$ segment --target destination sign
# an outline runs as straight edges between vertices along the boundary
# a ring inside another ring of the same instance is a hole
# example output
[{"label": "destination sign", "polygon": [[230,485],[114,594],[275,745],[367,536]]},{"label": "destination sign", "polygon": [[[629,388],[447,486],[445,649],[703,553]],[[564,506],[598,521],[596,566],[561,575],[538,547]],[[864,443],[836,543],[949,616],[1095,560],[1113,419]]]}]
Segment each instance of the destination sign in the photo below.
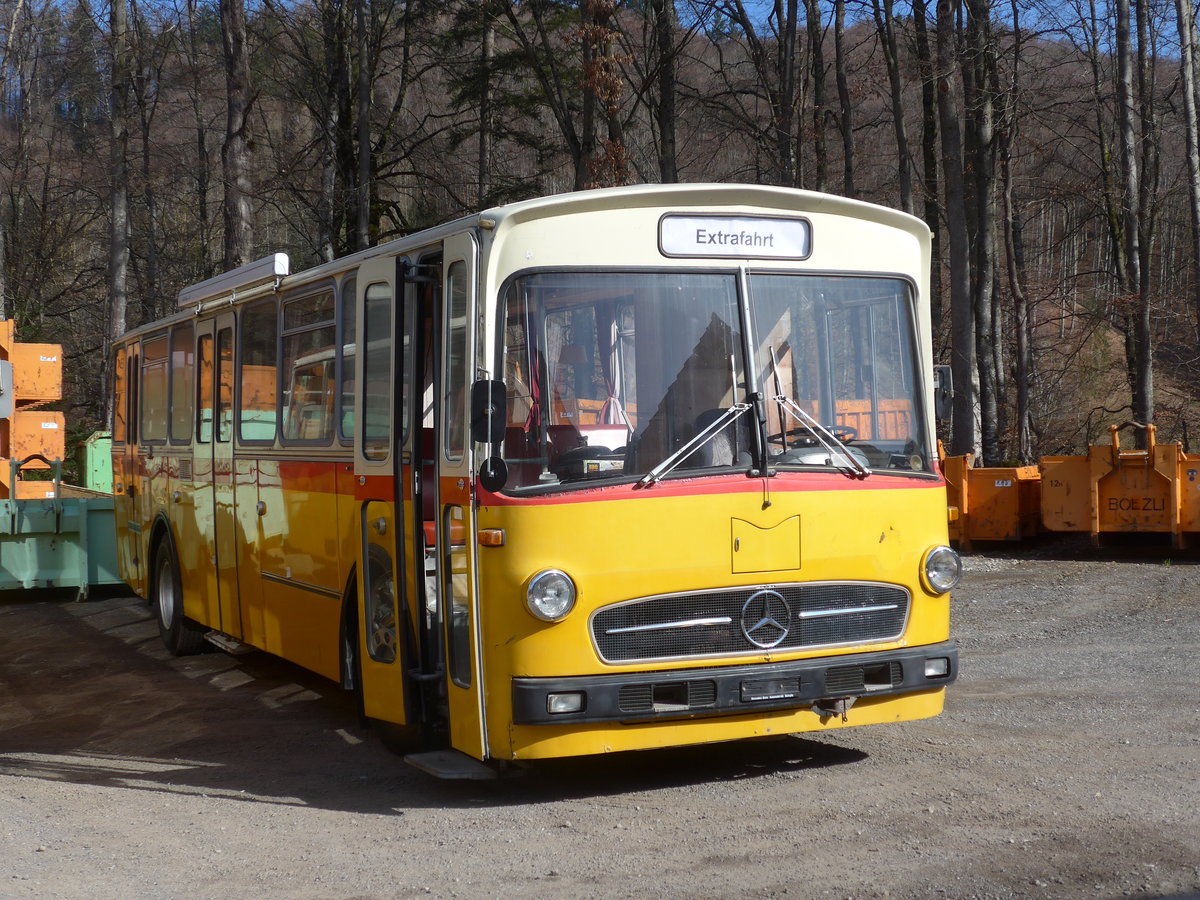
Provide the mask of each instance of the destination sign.
[{"label": "destination sign", "polygon": [[807,220],[769,217],[669,214],[660,219],[660,247],[664,255],[679,257],[763,258],[805,259],[811,252],[811,225]]}]

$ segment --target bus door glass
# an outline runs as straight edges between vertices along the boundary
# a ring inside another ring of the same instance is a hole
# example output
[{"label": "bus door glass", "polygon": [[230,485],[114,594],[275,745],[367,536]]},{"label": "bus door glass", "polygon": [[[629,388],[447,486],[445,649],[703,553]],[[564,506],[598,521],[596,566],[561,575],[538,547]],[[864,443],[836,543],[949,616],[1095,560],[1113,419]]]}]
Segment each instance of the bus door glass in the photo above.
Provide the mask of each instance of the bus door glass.
[{"label": "bus door glass", "polygon": [[474,469],[469,431],[469,393],[476,374],[473,364],[476,335],[476,246],[471,234],[462,234],[444,241],[438,375],[434,393],[438,400],[437,430],[438,514],[437,529],[438,573],[437,586],[445,638],[450,743],[453,747],[477,758],[485,757],[486,735],[482,701],[483,680],[476,595],[474,521],[471,492]]},{"label": "bus door glass", "polygon": [[404,552],[404,518],[398,501],[404,474],[400,450],[404,429],[403,417],[399,415],[402,373],[406,360],[396,336],[403,310],[397,303],[397,257],[364,261],[356,275],[356,331],[354,353],[356,406],[355,449],[355,475],[360,540],[357,576],[356,644],[364,714],[372,718],[403,725],[410,723],[405,687],[405,670],[416,665],[411,649],[414,620],[412,598]]},{"label": "bus door glass", "polygon": [[139,342],[133,341],[118,349],[115,362],[115,385],[113,434],[115,447],[114,500],[117,518],[128,523],[127,528],[118,530],[118,551],[122,572],[135,573],[133,587],[145,589],[144,574],[140,549],[143,544],[142,527],[136,511],[136,496],[141,487],[138,476],[138,439],[137,416],[138,402]]}]

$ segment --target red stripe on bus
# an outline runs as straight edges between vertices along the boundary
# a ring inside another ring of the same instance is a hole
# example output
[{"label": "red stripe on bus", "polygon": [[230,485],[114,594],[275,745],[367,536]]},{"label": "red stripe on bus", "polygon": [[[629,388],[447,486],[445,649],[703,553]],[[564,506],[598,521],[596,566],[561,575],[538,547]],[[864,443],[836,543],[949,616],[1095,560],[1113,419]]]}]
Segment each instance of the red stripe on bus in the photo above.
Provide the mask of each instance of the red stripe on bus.
[{"label": "red stripe on bus", "polygon": [[945,488],[944,479],[912,481],[901,478],[874,477],[860,480],[833,473],[805,473],[798,478],[780,474],[768,479],[743,477],[735,482],[728,477],[662,482],[644,488],[629,484],[579,489],[567,492],[527,497],[496,494],[479,488],[479,503],[490,506],[531,506],[638,499],[650,500],[656,497],[715,496],[734,494],[771,494],[844,491],[925,490]]}]

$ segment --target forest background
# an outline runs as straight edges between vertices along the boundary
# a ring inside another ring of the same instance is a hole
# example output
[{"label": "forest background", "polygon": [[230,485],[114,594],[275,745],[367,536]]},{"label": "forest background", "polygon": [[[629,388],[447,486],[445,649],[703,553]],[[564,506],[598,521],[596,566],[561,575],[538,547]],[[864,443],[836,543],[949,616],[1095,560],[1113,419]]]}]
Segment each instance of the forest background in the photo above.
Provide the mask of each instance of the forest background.
[{"label": "forest background", "polygon": [[294,271],[495,203],[563,191],[637,182],[758,182],[827,191],[899,208],[924,218],[934,235],[933,304],[937,361],[953,365],[956,392],[950,452],[976,451],[990,465],[1082,450],[1114,422],[1156,422],[1160,441],[1188,441],[1200,426],[1200,157],[1197,147],[1196,39],[1193,0],[807,0],[479,0],[0,0],[0,315],[18,319],[18,339],[65,345],[68,420],[79,435],[104,425],[108,343],[127,328],[172,312],[179,288],[272,252],[288,252]]}]

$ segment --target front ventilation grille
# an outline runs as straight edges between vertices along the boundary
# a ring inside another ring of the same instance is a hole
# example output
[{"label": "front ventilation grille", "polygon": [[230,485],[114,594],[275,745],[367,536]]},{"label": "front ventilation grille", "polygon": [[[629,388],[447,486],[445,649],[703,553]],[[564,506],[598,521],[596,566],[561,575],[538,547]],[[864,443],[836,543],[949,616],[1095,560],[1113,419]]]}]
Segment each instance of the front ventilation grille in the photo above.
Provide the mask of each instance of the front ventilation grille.
[{"label": "front ventilation grille", "polygon": [[722,656],[897,640],[903,633],[911,600],[907,590],[893,585],[857,582],[775,585],[658,596],[623,602],[596,611],[591,622],[592,636],[600,656],[609,663]]},{"label": "front ventilation grille", "polygon": [[620,688],[618,700],[619,709],[626,713],[665,712],[683,712],[715,706],[717,698],[716,682],[709,680],[696,680],[653,684],[634,684],[624,685]]}]

